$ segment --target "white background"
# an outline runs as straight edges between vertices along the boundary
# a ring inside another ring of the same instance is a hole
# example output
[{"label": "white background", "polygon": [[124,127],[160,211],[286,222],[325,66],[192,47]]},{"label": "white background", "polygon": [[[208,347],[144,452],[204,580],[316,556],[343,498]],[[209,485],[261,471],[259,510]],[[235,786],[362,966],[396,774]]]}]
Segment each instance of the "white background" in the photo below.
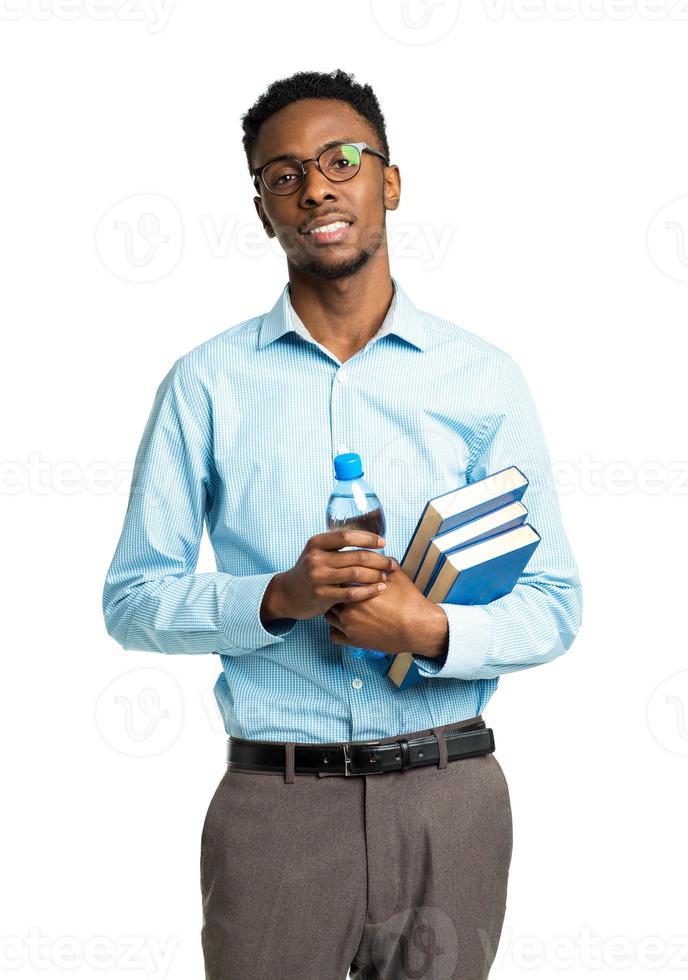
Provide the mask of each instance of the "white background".
[{"label": "white background", "polygon": [[[491,978],[679,977],[688,971],[685,817],[688,741],[684,619],[688,459],[685,404],[686,302],[688,295],[688,129],[686,122],[688,2],[565,2],[376,2],[222,3],[136,0],[0,0],[2,357],[3,679],[0,689],[3,784],[1,956],[8,975],[186,980],[202,976],[199,848],[202,819],[224,766],[225,738],[211,691],[220,667],[216,658],[124,652],[105,632],[100,603],[104,578],[121,529],[133,459],[157,386],[178,356],[222,330],[270,308],[286,281],[285,259],[257,222],[241,139],[240,116],[272,81],[298,70],[344,69],[374,87],[386,117],[391,154],[402,175],[402,206],[388,217],[392,270],[418,307],[443,315],[507,350],[524,369],[539,410],[557,476],[564,522],[584,581],[584,626],[569,653],[549,665],[504,677],[485,711],[512,794],[514,842],[506,920]],[[216,569],[206,539],[197,571]],[[144,222],[146,212],[157,217],[162,243]]]}]

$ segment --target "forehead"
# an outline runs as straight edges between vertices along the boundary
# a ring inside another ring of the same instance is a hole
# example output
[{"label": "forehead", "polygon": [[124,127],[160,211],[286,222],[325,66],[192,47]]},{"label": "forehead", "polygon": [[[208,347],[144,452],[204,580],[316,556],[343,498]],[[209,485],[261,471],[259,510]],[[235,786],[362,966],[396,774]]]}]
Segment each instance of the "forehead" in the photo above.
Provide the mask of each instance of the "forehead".
[{"label": "forehead", "polygon": [[252,151],[253,165],[260,166],[263,161],[280,154],[292,155],[300,159],[308,157],[322,145],[333,139],[364,140],[376,145],[378,141],[370,124],[347,103],[332,99],[305,99],[292,103],[272,116],[262,125]]}]

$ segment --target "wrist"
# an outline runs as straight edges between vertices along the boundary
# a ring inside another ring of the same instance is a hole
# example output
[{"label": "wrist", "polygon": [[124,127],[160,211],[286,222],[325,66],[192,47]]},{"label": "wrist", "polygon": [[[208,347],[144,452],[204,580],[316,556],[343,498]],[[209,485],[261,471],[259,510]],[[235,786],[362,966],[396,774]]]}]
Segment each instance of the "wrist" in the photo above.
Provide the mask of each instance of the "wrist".
[{"label": "wrist", "polygon": [[413,652],[433,659],[441,657],[447,653],[448,647],[449,625],[446,613],[439,604],[429,601],[423,629],[420,638],[420,642],[415,642],[413,646]]},{"label": "wrist", "polygon": [[264,625],[275,620],[290,619],[294,618],[284,587],[284,571],[275,574],[270,581],[264,594],[260,610],[260,619]]}]

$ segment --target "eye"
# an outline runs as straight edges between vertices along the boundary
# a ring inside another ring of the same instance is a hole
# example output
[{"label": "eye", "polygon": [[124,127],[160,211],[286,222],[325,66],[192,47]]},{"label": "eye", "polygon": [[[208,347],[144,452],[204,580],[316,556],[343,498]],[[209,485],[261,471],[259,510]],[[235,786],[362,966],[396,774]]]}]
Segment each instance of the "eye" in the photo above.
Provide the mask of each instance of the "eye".
[{"label": "eye", "polygon": [[356,147],[346,144],[342,144],[334,147],[323,157],[323,163],[326,171],[332,174],[343,174],[348,170],[355,170],[358,168],[360,161],[359,153]]}]

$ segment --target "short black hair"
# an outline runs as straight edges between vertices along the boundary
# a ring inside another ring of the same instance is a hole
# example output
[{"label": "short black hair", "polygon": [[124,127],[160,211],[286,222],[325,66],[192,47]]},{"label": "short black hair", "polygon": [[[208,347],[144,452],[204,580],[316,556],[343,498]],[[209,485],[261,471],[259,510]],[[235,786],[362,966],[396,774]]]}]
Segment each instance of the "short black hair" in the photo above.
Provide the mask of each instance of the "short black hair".
[{"label": "short black hair", "polygon": [[253,105],[241,118],[243,129],[243,144],[250,172],[252,168],[252,150],[262,124],[274,114],[294,102],[309,98],[336,99],[346,102],[368,121],[376,133],[380,144],[379,148],[390,160],[385,121],[378,100],[370,85],[356,82],[353,75],[338,69],[328,73],[302,71],[273,82]]}]

